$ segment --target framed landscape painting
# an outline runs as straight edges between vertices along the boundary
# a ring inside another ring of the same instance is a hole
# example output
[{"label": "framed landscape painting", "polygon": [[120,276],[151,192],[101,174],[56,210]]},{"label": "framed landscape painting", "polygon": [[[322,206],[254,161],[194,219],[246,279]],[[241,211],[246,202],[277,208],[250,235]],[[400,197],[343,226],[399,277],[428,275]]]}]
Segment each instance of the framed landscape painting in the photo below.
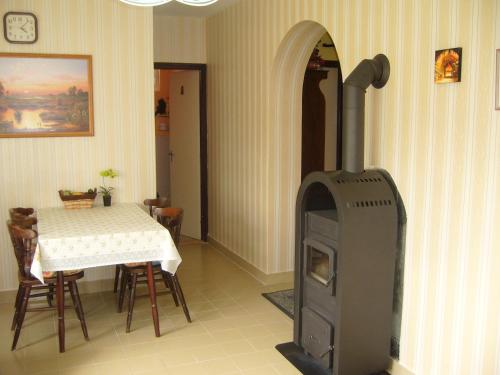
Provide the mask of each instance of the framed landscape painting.
[{"label": "framed landscape painting", "polygon": [[17,54],[11,53],[0,53],[0,137],[47,137],[70,136],[94,136],[93,122],[92,69],[92,57],[88,55]]}]

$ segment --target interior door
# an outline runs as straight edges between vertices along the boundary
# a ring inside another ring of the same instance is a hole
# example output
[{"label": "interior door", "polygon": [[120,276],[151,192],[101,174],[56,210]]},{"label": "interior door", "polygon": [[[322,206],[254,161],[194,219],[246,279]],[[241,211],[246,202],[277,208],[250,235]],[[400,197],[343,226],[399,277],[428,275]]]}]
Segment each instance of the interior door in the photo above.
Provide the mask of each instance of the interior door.
[{"label": "interior door", "polygon": [[182,234],[196,239],[201,239],[201,202],[200,179],[200,108],[199,95],[200,79],[198,71],[178,71],[171,74],[169,94],[170,102],[170,170],[171,196],[172,206],[184,208],[184,215],[182,227]]}]

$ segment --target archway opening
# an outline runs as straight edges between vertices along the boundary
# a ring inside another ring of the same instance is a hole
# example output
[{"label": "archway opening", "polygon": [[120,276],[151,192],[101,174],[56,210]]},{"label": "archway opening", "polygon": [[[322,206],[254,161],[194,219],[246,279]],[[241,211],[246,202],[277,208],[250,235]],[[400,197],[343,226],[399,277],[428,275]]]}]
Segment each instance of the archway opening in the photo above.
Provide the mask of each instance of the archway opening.
[{"label": "archway opening", "polygon": [[329,33],[325,32],[317,42],[310,57],[305,70],[302,94],[302,131],[301,164],[301,181],[312,171],[337,170],[341,167],[342,111],[342,74],[339,60],[335,45]]},{"label": "archway opening", "polygon": [[[269,157],[268,169],[269,193],[268,200],[272,205],[267,221],[268,233],[267,241],[268,257],[268,273],[280,272],[293,270],[294,266],[296,196],[303,177],[302,159],[303,153],[303,107],[305,76],[308,70],[308,64],[315,59],[315,49],[319,43],[333,46],[336,54],[335,63],[338,68],[338,93],[335,125],[336,133],[334,137],[335,149],[335,168],[325,162],[323,167],[314,170],[323,170],[340,169],[341,161],[342,117],[341,119],[342,97],[341,51],[336,47],[330,34],[321,24],[311,21],[303,21],[292,27],[285,36],[280,44],[275,57],[271,74],[270,121],[274,126],[269,133],[267,148]],[[393,325],[392,350],[391,355],[396,359],[399,355],[399,343],[401,323],[402,297],[402,269],[398,269],[396,274]],[[324,150],[332,151],[326,142],[328,136],[325,128],[324,139]],[[399,268],[404,264],[404,257],[398,259]],[[325,111],[329,108],[325,102]]]},{"label": "archway opening", "polygon": [[269,158],[267,174],[269,183],[268,201],[273,203],[267,218],[267,226],[270,232],[267,238],[268,258],[268,272],[273,273],[293,270],[294,262],[295,218],[295,200],[301,181],[302,147],[302,95],[305,72],[312,53],[318,42],[327,31],[325,27],[315,21],[302,21],[291,28],[284,37],[278,48],[274,61],[271,73],[270,92],[270,113],[269,123],[274,124],[266,139]]}]

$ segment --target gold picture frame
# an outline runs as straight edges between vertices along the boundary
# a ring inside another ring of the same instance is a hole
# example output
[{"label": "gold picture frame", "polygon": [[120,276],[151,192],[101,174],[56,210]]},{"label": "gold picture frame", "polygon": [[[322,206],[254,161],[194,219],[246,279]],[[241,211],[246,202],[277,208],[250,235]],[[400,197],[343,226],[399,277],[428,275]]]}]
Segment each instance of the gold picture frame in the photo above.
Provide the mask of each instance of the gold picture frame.
[{"label": "gold picture frame", "polygon": [[0,53],[0,138],[55,137],[78,137],[94,135],[93,107],[92,55],[40,54],[18,53]]}]

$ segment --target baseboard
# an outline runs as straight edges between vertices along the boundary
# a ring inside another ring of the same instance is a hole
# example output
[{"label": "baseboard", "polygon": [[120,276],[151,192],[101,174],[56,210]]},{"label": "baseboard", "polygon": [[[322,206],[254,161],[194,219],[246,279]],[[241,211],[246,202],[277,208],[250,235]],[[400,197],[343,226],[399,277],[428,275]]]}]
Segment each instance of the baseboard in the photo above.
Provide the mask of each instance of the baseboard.
[{"label": "baseboard", "polygon": [[248,273],[260,282],[265,285],[279,284],[284,283],[293,283],[293,271],[269,274],[265,273],[226,247],[216,240],[209,236],[208,237],[208,243],[227,257],[240,267],[242,269]]},{"label": "baseboard", "polygon": [[[113,290],[114,283],[114,279],[88,280],[83,279],[78,281],[78,288],[80,294],[88,294],[93,293]],[[16,290],[6,290],[0,291],[0,303],[9,303],[13,304],[15,300],[17,292],[17,288]]]},{"label": "baseboard", "polygon": [[4,290],[0,291],[0,303],[7,303],[14,304],[15,298],[16,298],[17,290]]},{"label": "baseboard", "polygon": [[401,364],[397,360],[391,359],[391,364],[389,369],[388,370],[391,375],[414,375],[414,373],[405,367]]},{"label": "baseboard", "polygon": [[114,284],[114,279],[102,279],[98,280],[92,280],[86,281],[84,280],[78,281],[78,288],[80,294],[87,294],[106,291],[112,291]]}]

